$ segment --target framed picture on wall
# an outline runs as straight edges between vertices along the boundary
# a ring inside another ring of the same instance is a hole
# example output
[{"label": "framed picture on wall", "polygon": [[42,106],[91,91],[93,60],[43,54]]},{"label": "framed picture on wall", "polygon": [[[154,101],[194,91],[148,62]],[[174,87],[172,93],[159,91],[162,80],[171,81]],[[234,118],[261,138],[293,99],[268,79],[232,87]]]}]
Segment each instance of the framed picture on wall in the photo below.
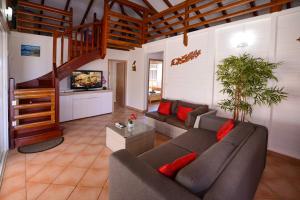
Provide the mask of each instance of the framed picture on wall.
[{"label": "framed picture on wall", "polygon": [[24,45],[23,43],[21,46],[21,56],[31,56],[40,57],[40,46]]}]

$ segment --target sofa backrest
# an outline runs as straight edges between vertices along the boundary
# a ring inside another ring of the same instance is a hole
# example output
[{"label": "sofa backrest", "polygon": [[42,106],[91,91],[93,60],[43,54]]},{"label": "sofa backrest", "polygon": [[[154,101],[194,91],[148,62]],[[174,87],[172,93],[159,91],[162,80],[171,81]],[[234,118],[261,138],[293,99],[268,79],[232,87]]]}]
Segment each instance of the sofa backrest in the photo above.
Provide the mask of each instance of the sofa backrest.
[{"label": "sofa backrest", "polygon": [[265,127],[257,126],[254,132],[249,137],[244,145],[242,145],[237,154],[233,158],[206,193],[203,198],[203,200],[222,200],[226,199],[235,200],[251,200],[253,199],[263,171],[265,166],[267,149],[267,145],[268,131]]},{"label": "sofa backrest", "polygon": [[215,115],[207,115],[202,117],[201,117],[199,122],[199,126],[197,127],[204,129],[216,132],[220,129],[219,128],[229,119],[225,118],[219,117]]},{"label": "sofa backrest", "polygon": [[176,113],[177,113],[179,105],[180,106],[188,107],[194,109],[201,107],[202,107],[208,110],[208,105],[201,104],[197,104],[184,101],[178,100],[176,106],[174,115]]},{"label": "sofa backrest", "polygon": [[[176,181],[185,187],[193,193],[198,195],[199,197],[203,197],[209,189],[223,172],[224,170],[239,151],[241,147],[245,144],[250,136],[255,132],[256,126],[252,124],[248,123],[239,123],[224,139],[217,143],[212,146],[202,154],[193,162],[186,167],[179,171],[176,177]],[[230,182],[230,178],[228,181]]]}]

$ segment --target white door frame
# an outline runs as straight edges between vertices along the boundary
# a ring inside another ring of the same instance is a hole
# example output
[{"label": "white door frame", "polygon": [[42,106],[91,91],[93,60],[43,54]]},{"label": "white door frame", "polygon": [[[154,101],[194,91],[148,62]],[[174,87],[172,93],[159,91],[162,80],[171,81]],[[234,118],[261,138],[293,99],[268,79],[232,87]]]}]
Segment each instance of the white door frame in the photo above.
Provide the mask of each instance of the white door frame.
[{"label": "white door frame", "polygon": [[7,8],[2,3],[2,12],[0,12],[0,37],[1,42],[0,49],[1,47],[0,54],[0,135],[0,183],[1,185],[4,166],[5,160],[7,152],[9,148],[8,127],[8,34],[9,30],[7,26],[6,19],[3,14],[4,8]]}]

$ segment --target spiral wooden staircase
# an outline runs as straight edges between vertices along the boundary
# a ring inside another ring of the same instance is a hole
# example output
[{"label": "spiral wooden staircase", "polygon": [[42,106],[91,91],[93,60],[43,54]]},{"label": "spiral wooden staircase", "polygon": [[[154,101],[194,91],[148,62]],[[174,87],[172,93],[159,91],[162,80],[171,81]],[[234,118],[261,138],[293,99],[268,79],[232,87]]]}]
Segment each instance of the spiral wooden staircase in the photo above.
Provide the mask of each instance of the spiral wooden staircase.
[{"label": "spiral wooden staircase", "polygon": [[[63,20],[68,24],[67,28],[63,25],[56,30],[41,29],[36,26],[31,26],[37,21],[25,19],[23,17],[17,18],[18,22],[17,27],[19,31],[24,30],[38,32],[48,32],[52,34],[53,38],[53,60],[52,71],[40,77],[26,82],[15,84],[14,79],[10,79],[10,89],[9,94],[10,109],[9,113],[10,125],[10,147],[12,148],[35,143],[62,136],[62,129],[59,124],[59,81],[71,74],[71,72],[92,61],[98,59],[102,59],[106,56],[107,36],[107,20],[101,21],[94,19],[95,22],[72,27],[72,10],[66,11],[58,9],[27,2],[20,1],[18,6],[21,6],[58,13],[64,16]],[[20,9],[16,12],[26,16],[26,12]],[[108,12],[105,8],[105,14]],[[32,15],[32,13],[27,14]]]}]

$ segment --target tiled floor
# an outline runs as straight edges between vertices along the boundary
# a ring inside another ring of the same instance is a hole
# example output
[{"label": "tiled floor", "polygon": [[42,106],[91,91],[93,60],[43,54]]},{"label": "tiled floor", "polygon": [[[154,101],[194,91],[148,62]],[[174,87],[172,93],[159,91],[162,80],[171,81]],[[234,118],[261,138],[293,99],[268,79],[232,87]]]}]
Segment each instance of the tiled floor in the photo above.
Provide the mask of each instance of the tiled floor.
[{"label": "tiled floor", "polygon": [[[105,125],[112,122],[126,120],[132,110],[117,108],[113,114],[90,118],[64,123],[65,129],[64,134],[65,139],[64,143],[53,149],[41,153],[31,154],[20,154],[14,150],[9,152],[3,181],[0,193],[1,200],[60,200],[68,199],[75,200],[101,200],[108,199],[108,156],[112,152],[105,147]],[[287,159],[287,158],[271,154],[267,157],[267,165],[258,189],[256,195],[255,200],[296,200],[300,199],[300,161]],[[169,139],[157,133],[156,140],[156,145],[159,145]],[[138,114],[139,119],[143,119],[143,114]]]}]

